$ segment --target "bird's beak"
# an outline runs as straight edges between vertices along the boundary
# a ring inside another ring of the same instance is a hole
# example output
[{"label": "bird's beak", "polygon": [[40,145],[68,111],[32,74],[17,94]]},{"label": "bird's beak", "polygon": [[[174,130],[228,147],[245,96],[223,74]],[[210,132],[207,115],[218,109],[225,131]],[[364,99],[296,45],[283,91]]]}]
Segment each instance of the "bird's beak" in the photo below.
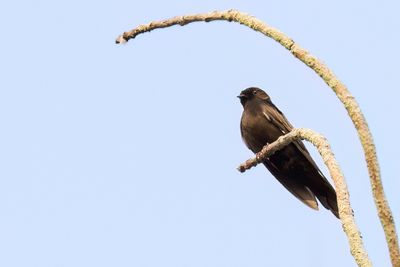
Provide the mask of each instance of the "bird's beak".
[{"label": "bird's beak", "polygon": [[242,100],[242,99],[246,99],[248,97],[246,95],[242,94],[241,94],[237,96],[238,98]]}]

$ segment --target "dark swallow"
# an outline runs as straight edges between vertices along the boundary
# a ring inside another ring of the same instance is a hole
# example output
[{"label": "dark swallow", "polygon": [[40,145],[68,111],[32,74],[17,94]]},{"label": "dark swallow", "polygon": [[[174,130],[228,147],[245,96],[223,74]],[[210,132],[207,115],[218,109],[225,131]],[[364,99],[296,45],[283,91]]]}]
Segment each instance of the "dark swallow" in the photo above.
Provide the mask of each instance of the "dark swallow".
[{"label": "dark swallow", "polygon": [[[292,143],[267,158],[263,163],[275,178],[289,191],[301,201],[312,209],[318,210],[318,203],[316,199],[327,209],[331,211],[338,218],[337,196],[334,189],[319,169],[302,142],[299,140]],[[252,87],[241,92],[239,97],[244,109],[242,115],[240,126],[241,134],[245,144],[252,152],[256,153],[260,151],[265,145],[273,142],[283,135],[291,131],[293,127],[282,113],[271,101],[270,97],[262,90],[258,88]]]}]

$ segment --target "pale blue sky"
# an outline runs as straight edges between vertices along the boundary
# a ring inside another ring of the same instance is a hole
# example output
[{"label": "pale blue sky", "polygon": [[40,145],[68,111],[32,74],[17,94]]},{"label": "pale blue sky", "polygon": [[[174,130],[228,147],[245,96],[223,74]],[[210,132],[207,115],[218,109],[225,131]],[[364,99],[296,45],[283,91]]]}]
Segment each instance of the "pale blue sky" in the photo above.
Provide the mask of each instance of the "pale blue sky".
[{"label": "pale blue sky", "polygon": [[[374,266],[389,266],[389,258],[371,195],[366,166],[356,133],[342,106],[320,78],[276,43],[241,25],[224,22],[200,23],[154,31],[143,35],[123,46],[113,43],[119,34],[142,23],[177,15],[233,8],[252,14],[283,31],[330,66],[356,97],[369,122],[377,147],[386,193],[399,226],[400,222],[399,179],[399,143],[390,140],[393,133],[399,133],[398,75],[400,56],[399,48],[399,1],[202,1],[3,1],[0,5],[1,50],[0,117],[0,266],[75,267],[104,266],[167,267],[355,266],[347,242],[338,220],[325,210],[316,213],[294,198],[261,166],[243,174],[236,171],[237,165],[253,155],[241,141],[239,123],[242,108],[236,96],[245,87],[258,86],[266,90],[278,106],[295,126],[316,129],[328,138],[348,181],[353,208]],[[327,170],[312,147],[312,154],[327,175]]]}]

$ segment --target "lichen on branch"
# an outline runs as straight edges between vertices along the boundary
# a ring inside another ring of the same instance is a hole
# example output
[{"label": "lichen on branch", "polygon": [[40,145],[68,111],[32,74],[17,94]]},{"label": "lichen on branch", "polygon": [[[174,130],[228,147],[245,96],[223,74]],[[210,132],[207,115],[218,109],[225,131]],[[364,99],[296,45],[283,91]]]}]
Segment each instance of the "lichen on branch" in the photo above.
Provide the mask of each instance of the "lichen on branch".
[{"label": "lichen on branch", "polygon": [[333,180],[337,194],[339,214],[343,229],[347,236],[350,245],[351,253],[359,266],[372,266],[363,244],[361,235],[354,218],[353,212],[350,203],[349,194],[344,176],[325,137],[309,129],[297,128],[287,134],[280,137],[273,143],[265,145],[261,151],[257,153],[255,157],[246,161],[238,167],[239,172],[244,172],[260,163],[265,159],[292,142],[300,139],[309,141],[317,148],[327,167]]}]

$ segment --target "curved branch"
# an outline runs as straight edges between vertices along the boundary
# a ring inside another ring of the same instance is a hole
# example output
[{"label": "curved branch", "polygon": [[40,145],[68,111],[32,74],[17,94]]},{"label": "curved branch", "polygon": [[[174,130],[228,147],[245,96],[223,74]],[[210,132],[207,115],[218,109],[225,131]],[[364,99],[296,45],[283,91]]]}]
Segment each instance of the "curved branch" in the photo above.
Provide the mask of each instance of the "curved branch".
[{"label": "curved branch", "polygon": [[183,26],[189,23],[199,21],[203,21],[207,22],[217,20],[233,21],[244,25],[264,34],[278,42],[292,53],[296,57],[316,72],[335,93],[344,105],[356,128],[363,147],[369,173],[372,190],[379,217],[384,230],[392,263],[393,266],[400,267],[400,251],[393,216],[385,196],[380,175],[379,164],[377,158],[374,142],[368,126],[358,104],[348,90],[345,85],[338,80],[330,69],[315,57],[311,55],[297,44],[290,38],[278,30],[247,14],[234,10],[226,11],[214,11],[214,12],[176,17],[161,21],[156,21],[146,25],[141,25],[134,29],[121,35],[117,38],[116,43],[124,43],[142,33],[148,32],[154,29],[169,27],[175,25],[179,25]]},{"label": "curved branch", "polygon": [[372,266],[367,253],[363,245],[362,238],[355,221],[350,203],[346,181],[330,147],[330,146],[325,137],[311,130],[302,128],[292,129],[290,133],[280,137],[274,142],[263,147],[261,151],[257,153],[255,158],[249,159],[238,167],[239,172],[243,172],[260,163],[265,159],[292,142],[299,139],[304,139],[312,143],[318,150],[329,170],[331,176],[334,182],[335,188],[337,192],[339,215],[343,229],[347,236],[350,246],[351,253],[359,266]]}]

